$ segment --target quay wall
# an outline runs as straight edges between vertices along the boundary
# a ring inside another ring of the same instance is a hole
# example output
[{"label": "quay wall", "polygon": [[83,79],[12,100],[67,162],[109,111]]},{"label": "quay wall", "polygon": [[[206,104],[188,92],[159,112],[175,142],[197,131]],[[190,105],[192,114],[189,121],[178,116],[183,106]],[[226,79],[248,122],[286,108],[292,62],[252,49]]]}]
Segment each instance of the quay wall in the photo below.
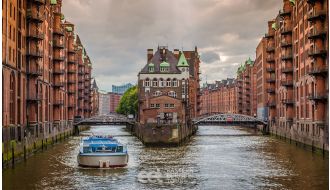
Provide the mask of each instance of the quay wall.
[{"label": "quay wall", "polygon": [[[51,146],[58,143],[62,142],[67,139],[71,136],[79,134],[79,131],[87,130],[88,126],[74,126],[71,124],[65,126],[61,125],[58,125],[63,127],[55,127],[50,133],[42,132],[37,136],[30,133],[23,137],[21,141],[15,140],[5,140],[2,144],[2,161],[3,169],[10,167],[14,167],[16,163],[27,160],[29,156],[30,156],[40,151],[47,150]],[[7,133],[10,133],[10,131],[3,127],[3,134],[5,137]]]},{"label": "quay wall", "polygon": [[328,152],[329,150],[329,141],[328,136],[325,131],[322,130],[318,131],[311,130],[307,131],[296,126],[295,124],[291,126],[293,127],[285,126],[280,127],[274,123],[269,126],[269,131],[271,135],[280,137],[296,143],[302,145],[303,147],[311,149],[313,151],[320,151],[324,153]]},{"label": "quay wall", "polygon": [[138,123],[135,125],[130,127],[131,132],[141,140],[145,145],[150,146],[178,146],[186,142],[192,135],[196,133],[198,127],[195,125],[186,125],[174,124],[164,125],[150,124],[142,125]]}]

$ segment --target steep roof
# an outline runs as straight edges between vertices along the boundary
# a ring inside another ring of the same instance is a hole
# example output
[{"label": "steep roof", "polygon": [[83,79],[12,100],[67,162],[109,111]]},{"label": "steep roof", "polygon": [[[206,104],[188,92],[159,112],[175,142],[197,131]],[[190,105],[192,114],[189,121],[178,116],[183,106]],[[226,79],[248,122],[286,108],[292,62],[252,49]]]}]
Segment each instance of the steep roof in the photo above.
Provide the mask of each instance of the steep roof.
[{"label": "steep roof", "polygon": [[92,89],[97,89],[98,90],[99,89],[96,83],[96,80],[95,79],[93,80]]},{"label": "steep roof", "polygon": [[177,65],[179,67],[189,67],[189,65],[187,61],[183,52],[182,51]]},{"label": "steep roof", "polygon": [[148,69],[150,63],[154,65],[154,71],[151,73],[157,73],[155,74],[164,73],[166,72],[160,72],[160,66],[167,66],[169,67],[169,71],[165,73],[178,74],[182,72],[177,68],[177,66],[178,60],[172,52],[166,48],[158,48],[154,55],[142,69],[140,72],[141,73],[150,73]]}]

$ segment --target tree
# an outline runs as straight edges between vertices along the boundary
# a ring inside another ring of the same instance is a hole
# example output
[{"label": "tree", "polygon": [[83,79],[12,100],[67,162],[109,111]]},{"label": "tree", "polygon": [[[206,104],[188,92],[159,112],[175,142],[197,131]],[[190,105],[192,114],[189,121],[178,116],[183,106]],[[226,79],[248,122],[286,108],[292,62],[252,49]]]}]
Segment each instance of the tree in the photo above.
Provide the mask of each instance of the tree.
[{"label": "tree", "polygon": [[129,88],[123,95],[116,110],[117,113],[126,115],[131,114],[136,115],[138,110],[138,101],[137,86],[132,86],[134,87]]}]

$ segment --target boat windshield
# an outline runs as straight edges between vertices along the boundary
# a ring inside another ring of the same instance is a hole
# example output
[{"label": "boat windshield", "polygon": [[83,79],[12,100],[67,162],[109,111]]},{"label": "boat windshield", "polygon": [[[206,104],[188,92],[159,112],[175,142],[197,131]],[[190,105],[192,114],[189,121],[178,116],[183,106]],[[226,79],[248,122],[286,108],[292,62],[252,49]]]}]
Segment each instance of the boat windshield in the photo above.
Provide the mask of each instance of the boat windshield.
[{"label": "boat windshield", "polygon": [[111,147],[101,146],[103,147],[84,147],[83,149],[83,153],[91,153],[96,152],[100,153],[101,152],[110,153],[123,152],[124,149],[123,146]]}]

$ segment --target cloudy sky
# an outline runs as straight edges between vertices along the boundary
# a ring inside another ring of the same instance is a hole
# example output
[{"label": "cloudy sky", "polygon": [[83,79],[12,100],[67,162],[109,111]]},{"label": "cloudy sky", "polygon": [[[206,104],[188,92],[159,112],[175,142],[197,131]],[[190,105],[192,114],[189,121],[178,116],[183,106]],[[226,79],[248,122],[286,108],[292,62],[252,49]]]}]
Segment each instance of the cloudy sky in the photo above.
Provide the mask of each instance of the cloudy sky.
[{"label": "cloudy sky", "polygon": [[273,18],[281,7],[282,0],[159,0],[69,0],[63,2],[63,12],[67,20],[75,24],[75,29],[84,44],[93,64],[93,76],[102,90],[110,91],[112,84],[119,85],[127,82],[136,83],[138,71],[146,64],[146,53],[148,48],[155,48],[159,45],[168,45],[170,49],[178,48],[185,50],[192,50],[196,45],[201,55],[202,62],[201,67],[203,82],[209,82],[235,76],[235,72],[239,64],[250,57],[254,59],[256,47],[267,28],[267,21]]}]

